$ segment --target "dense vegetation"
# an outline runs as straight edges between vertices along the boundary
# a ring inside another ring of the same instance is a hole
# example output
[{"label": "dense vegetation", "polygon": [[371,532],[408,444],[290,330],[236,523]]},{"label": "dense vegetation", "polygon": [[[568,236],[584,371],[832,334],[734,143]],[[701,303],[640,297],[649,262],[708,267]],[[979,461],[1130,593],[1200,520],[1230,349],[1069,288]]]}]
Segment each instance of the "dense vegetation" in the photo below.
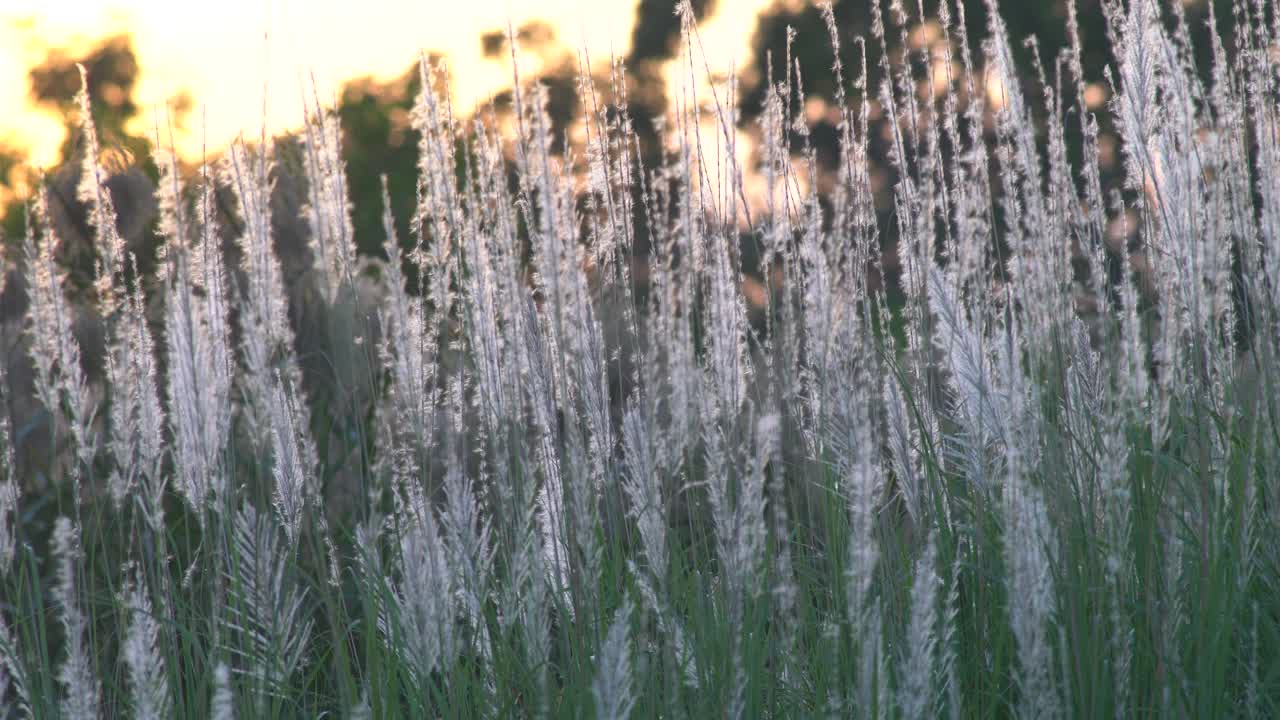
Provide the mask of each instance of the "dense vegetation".
[{"label": "dense vegetation", "polygon": [[[551,116],[548,86],[517,75],[510,98],[467,121],[450,109],[445,65],[423,58],[411,118],[417,138],[415,203],[404,244],[385,189],[380,259],[358,251],[338,114],[317,106],[298,141],[238,143],[186,181],[157,129],[159,253],[142,256],[123,231],[86,92],[79,93],[81,162],[72,195],[87,210],[79,249],[60,181],[43,182],[29,210],[12,292],[23,294],[20,370],[0,383],[11,421],[0,429],[0,716],[69,717],[735,717],[1271,717],[1280,710],[1280,6],[1267,0],[1235,3],[1231,31],[1190,29],[1178,0],[1102,4],[1111,57],[1104,86],[1087,82],[1074,3],[1067,2],[1063,51],[1021,78],[1009,30],[990,2],[981,28],[948,2],[933,17],[897,1],[872,5],[867,38],[844,36],[830,7],[820,10],[836,60],[822,79],[832,102],[816,119],[804,88],[814,82],[784,61],[758,97],[759,168],[739,165],[735,82],[705,82],[693,7],[680,5],[682,82],[648,144],[633,124],[622,63],[580,64],[576,142]],[[304,262],[280,252],[279,235],[299,223],[308,239]],[[825,121],[835,130],[834,157],[822,158],[811,134]]]}]

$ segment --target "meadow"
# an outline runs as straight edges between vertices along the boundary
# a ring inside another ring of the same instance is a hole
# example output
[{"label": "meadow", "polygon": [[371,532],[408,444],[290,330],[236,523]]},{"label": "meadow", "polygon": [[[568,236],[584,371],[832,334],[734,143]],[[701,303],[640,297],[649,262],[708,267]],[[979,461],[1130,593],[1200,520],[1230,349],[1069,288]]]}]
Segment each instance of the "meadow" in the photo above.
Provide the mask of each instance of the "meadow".
[{"label": "meadow", "polygon": [[[159,254],[140,259],[122,236],[87,96],[81,95],[82,160],[75,195],[87,210],[93,257],[68,257],[47,183],[30,200],[22,252],[5,259],[27,299],[17,349],[25,370],[0,385],[0,656],[0,718],[837,717],[864,718],[1277,717],[1280,702],[1280,3],[1235,0],[1232,29],[1195,48],[1179,1],[1105,1],[1111,60],[1106,78],[1083,78],[1074,1],[1065,2],[1069,44],[1054,58],[1010,35],[992,0],[984,28],[970,27],[961,3],[871,3],[872,35],[843,38],[828,7],[839,154],[823,160],[810,143],[805,84],[780,46],[784,77],[769,77],[754,167],[741,166],[734,79],[705,79],[693,11],[682,2],[681,75],[655,154],[642,152],[619,61],[582,56],[575,140],[555,136],[545,86],[516,72],[509,104],[460,118],[448,101],[448,66],[423,56],[416,104],[417,206],[402,239],[387,201],[383,258],[356,252],[338,118],[316,100],[297,139],[250,138],[185,175],[157,123]],[[290,221],[306,224],[308,267],[285,267],[272,238]],[[87,358],[85,324],[101,327],[102,362]],[[1014,70],[1018,53],[1036,57],[1032,78]],[[300,212],[281,218],[291,192]]]}]

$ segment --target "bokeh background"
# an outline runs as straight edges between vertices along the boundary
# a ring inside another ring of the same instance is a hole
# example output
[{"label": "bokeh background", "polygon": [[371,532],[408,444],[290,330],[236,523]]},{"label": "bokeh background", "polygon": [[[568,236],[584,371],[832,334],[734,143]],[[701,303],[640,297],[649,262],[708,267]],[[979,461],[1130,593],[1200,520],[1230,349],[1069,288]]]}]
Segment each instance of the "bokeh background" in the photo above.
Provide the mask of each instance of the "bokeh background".
[{"label": "bokeh background", "polygon": [[[164,288],[154,271],[159,260],[153,148],[157,132],[178,151],[186,178],[193,179],[240,134],[252,145],[264,131],[275,137],[271,200],[272,237],[281,268],[305,387],[314,415],[330,423],[318,437],[343,438],[359,429],[364,412],[334,413],[332,408],[368,408],[379,391],[354,344],[329,342],[342,335],[319,297],[309,227],[301,211],[308,195],[296,133],[317,103],[337,109],[356,243],[362,254],[359,290],[350,317],[376,317],[385,265],[381,177],[387,177],[392,215],[404,250],[415,246],[410,220],[416,206],[418,142],[410,114],[420,90],[419,58],[428,54],[446,63],[454,114],[512,126],[513,60],[523,84],[535,78],[546,84],[554,147],[585,173],[581,71],[587,64],[600,102],[612,113],[624,92],[642,163],[651,171],[665,160],[660,128],[695,86],[700,100],[735,93],[734,144],[750,214],[759,219],[767,202],[760,123],[768,80],[784,78],[788,51],[803,80],[805,99],[791,110],[798,121],[784,132],[799,183],[813,183],[826,204],[837,181],[839,124],[832,43],[821,11],[811,0],[694,0],[693,71],[682,54],[682,23],[675,0],[538,0],[526,3],[453,0],[314,0],[228,0],[202,5],[165,0],[0,0],[0,337],[0,363],[12,392],[5,398],[15,431],[20,477],[51,477],[52,424],[35,394],[26,333],[28,296],[21,268],[27,201],[38,187],[46,190],[64,291],[77,316],[74,329],[90,384],[104,386],[107,326],[93,308],[96,249],[87,207],[76,198],[83,155],[77,63],[87,68],[89,101],[121,235],[137,263],[152,328],[162,329]],[[871,44],[868,168],[881,253],[866,269],[868,286],[884,288],[889,304],[901,304],[893,191],[897,178],[888,156],[891,122],[874,98],[881,81],[878,42],[872,39],[872,2],[906,9],[909,17],[890,20],[885,50],[900,80],[907,69],[920,102],[939,101],[950,85],[963,95],[972,87],[993,108],[1004,88],[983,69],[989,2],[1000,4],[1042,148],[1050,128],[1034,61],[1037,49],[1051,83],[1058,83],[1072,0],[838,0],[833,6],[846,82],[851,84],[862,65],[857,37]],[[1083,48],[1084,101],[1090,111],[1102,111],[1110,96],[1105,70],[1112,61],[1101,0],[1075,0]],[[761,329],[784,280],[763,274],[760,235],[740,223],[741,289],[753,323]],[[1107,270],[1117,280],[1129,268],[1143,276],[1137,216],[1108,215]],[[1232,3],[1190,0],[1181,6],[1194,48],[1211,49],[1207,21],[1212,10],[1224,38],[1233,35]],[[220,186],[211,218],[229,266],[238,268],[242,225],[227,187]],[[965,18],[974,75],[961,81],[959,24],[953,25],[951,78],[936,75],[946,55],[944,31],[935,19],[940,1]],[[1119,140],[1102,112],[1099,145],[1103,189],[1124,191]],[[351,482],[333,482],[334,488],[357,488],[359,458],[349,453],[321,460]],[[712,159],[725,150],[713,108],[705,107],[700,122]],[[620,297],[601,296],[597,315],[605,322],[622,322]],[[631,253],[649,253],[647,219],[636,213]],[[1080,133],[1068,132],[1068,157],[1081,157]],[[621,60],[627,71],[613,84],[610,58]],[[646,276],[631,274],[637,294],[645,292]],[[627,393],[611,386],[616,411]],[[409,287],[417,287],[413,268],[405,266]],[[344,442],[326,443],[335,452],[347,452]],[[845,87],[855,105],[862,92]]]},{"label": "bokeh background", "polygon": [[[155,176],[148,155],[159,126],[191,167],[216,154],[238,135],[282,134],[302,126],[308,97],[339,107],[360,247],[376,253],[381,232],[378,176],[388,174],[399,223],[413,204],[415,139],[408,112],[418,87],[416,64],[420,52],[445,58],[453,74],[452,100],[461,115],[492,103],[509,103],[513,55],[506,39],[508,24],[516,36],[514,56],[523,78],[539,76],[551,86],[552,117],[571,134],[579,102],[574,79],[585,57],[603,80],[611,56],[626,60],[630,109],[643,136],[651,137],[653,120],[668,113],[680,25],[673,0],[566,0],[450,2],[411,0],[226,0],[213,4],[144,0],[7,0],[0,8],[0,208],[7,242],[22,237],[22,204],[43,172],[51,176],[76,155],[74,95],[80,84],[75,62],[88,67],[93,112],[113,169]],[[771,49],[779,77],[787,28],[795,28],[794,55],[806,77],[808,137],[821,158],[835,155],[831,44],[816,7],[806,0],[694,0],[699,37],[712,79],[736,78],[742,106],[737,125],[746,168],[752,168],[754,131]],[[1005,0],[999,4],[1014,39],[1038,37],[1042,56],[1051,63],[1065,43],[1067,0]],[[1098,0],[1077,0],[1092,104],[1105,102],[1105,26]],[[834,4],[845,53],[853,53],[853,37],[870,34],[870,0],[841,0]],[[921,56],[938,38],[927,24],[890,41]],[[975,45],[986,24],[986,0],[947,0],[963,6]],[[1186,0],[1189,28],[1202,32],[1210,7],[1209,0]],[[1219,23],[1231,27],[1230,2],[1216,3]],[[926,0],[925,15],[935,14],[938,0]],[[1017,58],[1030,73],[1030,50]]]}]

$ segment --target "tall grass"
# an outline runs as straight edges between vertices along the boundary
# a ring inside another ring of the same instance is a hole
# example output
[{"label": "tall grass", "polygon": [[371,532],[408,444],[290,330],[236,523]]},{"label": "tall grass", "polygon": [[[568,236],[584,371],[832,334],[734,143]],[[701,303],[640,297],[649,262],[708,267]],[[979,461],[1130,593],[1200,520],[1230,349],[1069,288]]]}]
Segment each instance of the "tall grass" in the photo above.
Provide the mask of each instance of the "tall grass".
[{"label": "tall grass", "polygon": [[[157,129],[161,252],[154,277],[144,276],[117,232],[86,99],[81,102],[85,152],[78,196],[89,209],[99,255],[88,305],[73,303],[43,192],[34,201],[20,260],[28,306],[24,339],[34,387],[3,385],[7,400],[31,392],[44,408],[49,457],[13,463],[31,427],[0,430],[0,717],[1132,717],[1275,717],[1280,705],[1280,8],[1268,0],[1237,1],[1231,38],[1210,27],[1212,66],[1198,68],[1179,2],[1107,0],[1110,101],[1089,106],[1072,1],[1067,48],[1055,59],[1013,45],[993,0],[982,33],[968,26],[961,3],[940,2],[935,16],[897,1],[872,4],[873,36],[842,38],[829,10],[840,152],[826,169],[809,139],[802,77],[768,77],[756,169],[740,167],[735,84],[706,79],[700,38],[685,4],[681,68],[655,162],[644,163],[620,65],[581,58],[579,143],[555,138],[545,88],[517,74],[511,103],[462,120],[448,103],[446,67],[423,58],[413,124],[418,133],[418,202],[405,245],[386,206],[385,261],[356,257],[336,116],[315,106],[300,155],[314,267],[289,279],[272,244],[285,165],[272,141],[238,142],[186,184]],[[75,327],[84,314],[106,327],[105,373],[88,372]],[[1103,127],[1117,131],[1123,169],[1116,183],[1104,173]],[[873,184],[889,178],[893,226],[878,222]],[[1032,52],[1038,77],[1018,77],[1013,57]],[[884,144],[892,166],[872,168],[871,148]]]}]

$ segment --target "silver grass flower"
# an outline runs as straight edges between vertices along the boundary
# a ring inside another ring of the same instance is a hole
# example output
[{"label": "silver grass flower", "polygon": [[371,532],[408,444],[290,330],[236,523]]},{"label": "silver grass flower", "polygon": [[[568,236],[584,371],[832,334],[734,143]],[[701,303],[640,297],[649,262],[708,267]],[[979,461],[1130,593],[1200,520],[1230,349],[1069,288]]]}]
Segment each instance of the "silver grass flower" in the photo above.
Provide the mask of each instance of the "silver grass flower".
[{"label": "silver grass flower", "polygon": [[880,445],[873,419],[872,393],[860,392],[855,388],[874,387],[870,380],[869,357],[855,351],[839,368],[848,379],[831,396],[831,424],[829,442],[833,458],[832,465],[839,483],[838,489],[847,505],[850,522],[850,530],[847,551],[848,560],[845,590],[848,602],[848,620],[860,627],[865,621],[867,595],[879,557],[876,524],[885,484],[885,473],[876,450]]},{"label": "silver grass flower", "polygon": [[799,675],[793,665],[793,655],[797,640],[797,621],[796,612],[802,595],[797,583],[792,554],[793,537],[787,507],[787,490],[782,462],[780,414],[770,413],[761,417],[757,425],[757,462],[762,465],[767,463],[770,527],[773,540],[773,548],[770,571],[773,577],[771,592],[774,620],[779,628],[779,647],[777,651],[782,665],[782,682],[790,687]]},{"label": "silver grass flower", "polygon": [[866,717],[872,717],[872,708],[876,709],[876,717],[886,717],[892,704],[887,692],[887,671],[883,637],[882,608],[876,602],[870,606],[856,623],[858,631],[857,684],[854,690],[854,704],[865,709],[862,714]]},{"label": "silver grass flower", "polygon": [[122,311],[114,328],[114,337],[109,344],[106,364],[108,384],[113,390],[110,408],[110,429],[109,446],[115,461],[116,474],[110,488],[117,507],[134,492],[136,484],[143,483],[141,501],[149,516],[158,518],[164,482],[161,472],[164,420],[158,393],[155,350],[147,320],[141,290],[136,286],[124,293],[120,301]]},{"label": "silver grass flower", "polygon": [[725,704],[724,717],[728,720],[744,720],[746,716],[746,703],[747,679],[744,667],[740,648],[735,647],[732,658],[732,674],[731,684],[728,689],[729,695]]},{"label": "silver grass flower", "polygon": [[491,544],[490,524],[483,515],[480,502],[460,467],[453,465],[448,470],[445,477],[446,507],[441,519],[449,566],[455,579],[458,606],[472,632],[472,642],[483,658],[489,658],[492,652],[484,606],[488,596],[493,573],[494,549]]},{"label": "silver grass flower", "polygon": [[[4,477],[0,478],[0,577],[6,576],[12,567],[17,547],[17,521],[19,489],[16,482],[4,472]],[[5,462],[7,467],[13,467],[12,452],[5,443],[4,456],[0,458],[0,462]],[[7,436],[6,428],[3,432]],[[7,441],[7,437],[2,439]]]},{"label": "silver grass flower", "polygon": [[59,609],[61,623],[65,631],[66,643],[65,647],[66,657],[58,670],[58,680],[63,689],[64,694],[59,704],[62,716],[74,720],[86,720],[99,717],[101,710],[101,686],[94,673],[91,652],[87,638],[89,621],[81,609],[77,578],[80,574],[82,557],[78,532],[67,517],[61,516],[56,520],[52,540],[52,548],[58,563],[53,595]]},{"label": "silver grass flower", "polygon": [[385,177],[383,181],[384,227],[386,234],[384,248],[389,260],[387,268],[387,300],[380,313],[384,331],[380,352],[383,368],[390,380],[390,389],[379,413],[384,428],[379,438],[383,454],[388,460],[392,477],[398,487],[418,482],[435,442],[436,408],[439,394],[435,387],[439,354],[437,338],[420,298],[410,294],[400,266],[407,260],[396,235]]},{"label": "silver grass flower", "polygon": [[1082,321],[1075,319],[1072,329],[1071,363],[1067,378],[1067,405],[1071,416],[1068,420],[1080,437],[1095,437],[1093,452],[1099,457],[1094,480],[1099,491],[1099,507],[1106,545],[1104,568],[1113,594],[1110,605],[1112,671],[1117,694],[1115,703],[1117,717],[1127,717],[1133,633],[1124,609],[1128,586],[1130,523],[1131,506],[1128,470],[1130,450],[1125,434],[1127,424],[1138,419],[1121,399],[1110,393],[1111,378],[1100,354],[1092,349],[1088,332]]},{"label": "silver grass flower", "polygon": [[464,307],[471,352],[476,364],[476,402],[482,419],[490,433],[501,434],[501,425],[513,413],[513,383],[511,377],[510,321],[503,322],[501,272],[503,261],[502,252],[484,232],[478,232],[469,236],[465,249],[467,262],[471,269],[467,277],[467,293]]},{"label": "silver grass flower", "polygon": [[318,271],[324,280],[329,303],[335,302],[342,287],[352,287],[357,259],[347,180],[341,150],[341,129],[336,112],[316,105],[304,129],[305,171],[309,190],[308,201],[302,211],[311,230],[311,243]]},{"label": "silver grass flower", "polygon": [[959,444],[959,451],[968,476],[972,481],[992,483],[1001,471],[993,465],[988,451],[994,447],[1008,447],[1012,425],[1010,398],[1000,392],[1005,380],[990,351],[985,340],[966,315],[967,310],[960,302],[945,272],[935,267],[930,270],[929,291],[929,305],[938,322],[933,343],[942,355],[955,396],[953,409],[958,419],[963,435]]},{"label": "silver grass flower", "polygon": [[[8,696],[10,686],[11,682],[6,664],[0,659],[0,698],[4,698]],[[7,633],[7,628],[3,626],[3,620],[0,618],[0,633]],[[23,707],[23,710],[29,713],[29,709]],[[0,638],[0,644],[6,640]]]},{"label": "silver grass flower", "polygon": [[[765,589],[759,580],[764,566],[767,536],[767,488],[769,463],[779,461],[781,442],[781,429],[779,416],[771,411],[757,416],[752,430],[753,452],[747,464],[748,472],[740,479],[736,524],[738,528],[737,549],[742,555],[742,560],[735,562],[750,576],[755,576],[750,586],[752,595],[758,594]],[[785,554],[787,538],[783,536],[776,539],[782,547],[778,552]],[[792,580],[785,575],[779,578],[779,582],[787,584]]]},{"label": "silver grass flower", "polygon": [[606,462],[612,461],[612,447],[606,457],[603,449],[598,447],[592,452],[584,451],[581,428],[570,432],[565,444],[566,476],[572,483],[571,501],[566,509],[574,547],[572,560],[576,561],[574,581],[581,598],[580,603],[584,611],[590,611],[597,605],[603,550],[600,539],[603,535],[600,513],[600,495],[606,471]]},{"label": "silver grass flower", "polygon": [[1025,479],[1017,478],[1006,487],[1007,526],[1005,530],[1005,550],[1008,573],[1006,580],[1009,590],[1011,623],[1017,646],[1018,666],[1017,682],[1019,694],[1018,713],[1020,717],[1060,717],[1062,712],[1055,675],[1055,653],[1052,646],[1054,631],[1051,626],[1056,611],[1051,561],[1048,548],[1053,539],[1042,492]]},{"label": "silver grass flower", "polygon": [[898,693],[898,707],[904,718],[922,718],[931,715],[934,710],[933,694],[935,661],[934,652],[938,643],[935,628],[938,617],[937,608],[941,584],[941,579],[936,570],[936,537],[931,533],[917,561],[915,577],[911,590],[910,611],[903,652],[900,662]]},{"label": "silver grass flower", "polygon": [[917,423],[913,422],[899,381],[892,375],[887,375],[882,383],[888,443],[892,468],[897,480],[896,487],[904,502],[907,512],[917,521],[923,516],[924,506],[928,499],[925,495],[925,480],[921,467],[919,447],[920,439]]},{"label": "silver grass flower", "polygon": [[[798,371],[802,380],[804,399],[808,406],[806,438],[809,442],[811,452],[819,456],[823,451],[820,428],[826,427],[830,420],[832,385],[839,378],[837,353],[842,352],[843,327],[847,320],[843,315],[846,311],[842,289],[837,287],[838,279],[827,254],[820,226],[805,228],[801,235],[798,259],[799,281],[803,287],[803,346],[805,361]],[[792,324],[798,319],[790,318]]]},{"label": "silver grass flower", "polygon": [[277,371],[276,381],[272,386],[268,411],[272,453],[272,473],[274,481],[273,504],[288,539],[295,547],[299,541],[304,511],[310,505],[317,502],[319,492],[317,470],[319,464],[310,430],[304,401],[298,400],[299,390],[286,385],[283,375]]},{"label": "silver grass flower", "polygon": [[14,708],[30,717],[31,713],[30,703],[31,699],[30,681],[27,672],[26,666],[21,657],[17,643],[3,617],[0,615],[0,698],[5,698],[8,690],[12,688]]},{"label": "silver grass flower", "polygon": [[538,445],[536,459],[542,470],[542,481],[537,498],[538,527],[541,535],[540,547],[544,555],[541,565],[548,574],[547,584],[565,599],[567,607],[572,608],[570,543],[566,542],[568,531],[568,521],[560,463],[549,441],[545,439]]},{"label": "silver grass flower", "polygon": [[[1016,297],[1020,299],[1019,312],[1023,322],[1022,332],[1031,348],[1044,348],[1056,330],[1069,318],[1069,257],[1065,229],[1049,216],[1041,169],[1042,164],[1025,97],[1022,92],[1005,24],[993,0],[988,0],[988,62],[994,71],[992,78],[999,86],[999,99],[994,108],[997,128],[996,155],[1003,197],[1001,205],[1005,210],[1004,235],[1012,251],[1005,263]],[[1050,108],[1055,99],[1050,95]],[[1050,152],[1054,150],[1051,137]]]},{"label": "silver grass flower", "polygon": [[8,412],[8,397],[9,391],[7,371],[0,362],[0,578],[6,576],[12,567],[17,547],[18,508],[21,490],[16,473],[16,465],[11,430],[11,422]]},{"label": "silver grass flower", "polygon": [[[149,514],[156,515],[163,483],[159,476],[162,451],[163,416],[158,395],[154,347],[145,311],[145,300],[135,258],[128,253],[117,226],[118,221],[98,155],[99,148],[87,92],[87,75],[83,66],[79,66],[82,87],[77,96],[85,145],[77,196],[89,209],[89,223],[93,226],[100,257],[95,284],[100,311],[107,325],[107,385],[111,389],[109,446],[117,465],[108,482],[117,508],[133,492],[135,484],[140,480],[146,483],[143,505],[152,509]],[[126,269],[136,278],[130,286],[126,279]]]},{"label": "silver grass flower", "polygon": [[623,605],[616,610],[603,644],[598,654],[592,692],[595,701],[596,717],[602,720],[625,720],[630,717],[636,703],[632,688],[633,677],[630,658],[631,646],[629,635],[632,611],[629,601],[624,601]]},{"label": "silver grass flower", "polygon": [[940,610],[941,630],[938,638],[939,654],[937,664],[940,681],[937,710],[939,718],[943,715],[941,709],[945,707],[945,716],[951,720],[957,720],[965,715],[961,692],[958,663],[961,656],[958,633],[958,617],[960,610],[960,589],[961,555],[957,553],[955,562],[952,566],[942,609]]},{"label": "silver grass flower", "polygon": [[106,182],[105,172],[101,165],[99,142],[88,95],[88,79],[85,67],[77,63],[82,86],[74,98],[78,107],[80,127],[84,147],[80,160],[80,176],[77,188],[77,199],[89,208],[87,221],[93,229],[95,245],[99,254],[99,262],[96,270],[95,287],[103,317],[113,316],[122,297],[122,287],[117,284],[117,276],[124,276],[126,261],[126,249],[124,240],[118,229],[115,209]]},{"label": "silver grass flower", "polygon": [[704,291],[708,298],[703,322],[707,328],[706,383],[704,394],[726,418],[739,411],[746,400],[746,386],[752,370],[746,351],[746,314],[743,297],[740,292],[741,276],[732,267],[730,239],[727,233],[717,233],[714,237],[705,239],[709,245],[704,280]]},{"label": "silver grass flower", "polygon": [[622,434],[625,462],[622,484],[629,503],[629,513],[636,524],[644,557],[651,572],[657,578],[665,578],[668,566],[667,531],[667,512],[654,455],[653,439],[649,435],[651,424],[645,421],[637,404],[632,403],[625,410],[622,421]]},{"label": "silver grass flower", "polygon": [[157,118],[154,137],[154,146],[151,158],[156,167],[158,176],[154,195],[157,206],[157,232],[164,241],[157,250],[157,277],[164,285],[171,281],[180,280],[176,266],[191,249],[190,219],[183,200],[178,158],[175,150],[164,143]]},{"label": "silver grass flower", "polygon": [[418,158],[418,213],[414,215],[413,230],[424,258],[420,260],[434,271],[425,291],[429,299],[438,312],[444,312],[452,305],[451,292],[445,271],[460,235],[466,226],[462,219],[462,206],[455,182],[457,165],[454,155],[457,129],[446,94],[441,92],[441,85],[447,83],[447,70],[443,65],[431,63],[425,54],[420,56],[418,65],[421,87],[410,116],[412,127],[420,134]]},{"label": "silver grass flower", "polygon": [[[226,491],[221,456],[230,436],[234,363],[230,333],[227,274],[212,217],[212,189],[204,167],[199,192],[199,221],[183,223],[177,187],[178,179],[173,175],[171,153],[165,153],[156,163],[163,169],[160,186],[161,228],[171,228],[167,261],[161,267],[171,266],[165,310],[165,336],[169,371],[167,381],[176,487],[202,521],[204,508],[222,509]],[[198,234],[198,244],[191,243],[187,232]]]},{"label": "silver grass flower", "polygon": [[629,504],[629,514],[636,524],[645,563],[644,570],[634,561],[628,561],[629,572],[636,581],[644,609],[656,616],[660,636],[667,639],[686,682],[691,687],[697,687],[697,673],[682,625],[666,601],[669,563],[667,506],[657,465],[659,453],[650,434],[652,424],[645,421],[637,404],[631,404],[624,412],[622,423],[624,454],[623,488]]},{"label": "silver grass flower", "polygon": [[454,661],[457,649],[454,631],[457,605],[454,573],[437,529],[434,511],[425,498],[418,494],[398,519],[398,577],[393,581],[392,602],[378,622],[385,641],[411,671],[418,683],[425,683],[436,670],[447,671]]},{"label": "silver grass flower", "polygon": [[243,257],[242,263],[245,279],[240,306],[241,343],[240,350],[245,369],[242,391],[246,418],[261,448],[270,441],[272,389],[279,371],[286,375],[291,387],[298,387],[294,335],[288,319],[288,309],[281,268],[272,243],[271,196],[272,146],[265,142],[252,154],[240,140],[228,149],[222,168],[223,181],[230,187],[236,199],[244,228],[238,241]]},{"label": "silver grass flower", "polygon": [[552,582],[552,574],[543,564],[547,555],[541,546],[541,537],[530,517],[523,524],[523,531],[517,547],[509,582],[516,595],[510,622],[517,626],[525,645],[525,662],[535,670],[544,701],[549,680],[548,666],[551,655],[552,643],[550,612],[553,605],[552,593],[560,591]]},{"label": "silver grass flower", "polygon": [[521,348],[524,367],[527,403],[531,411],[536,436],[530,449],[539,471],[540,483],[534,504],[540,541],[537,545],[545,555],[539,565],[547,574],[547,585],[563,600],[570,613],[574,610],[572,591],[573,559],[571,555],[571,520],[565,494],[566,476],[557,445],[558,435],[556,412],[555,367],[550,348],[545,344],[548,335],[532,321],[524,325],[525,331]]},{"label": "silver grass flower", "polygon": [[231,528],[232,554],[225,570],[228,601],[221,627],[235,641],[231,648],[240,661],[236,670],[252,683],[256,702],[261,712],[270,697],[285,697],[290,679],[304,661],[313,622],[306,614],[306,591],[294,581],[289,554],[281,543],[280,530],[270,514],[259,513],[247,502],[236,514]]},{"label": "silver grass flower", "polygon": [[169,717],[172,703],[164,661],[160,653],[160,625],[156,617],[140,570],[135,566],[125,566],[125,585],[122,591],[122,604],[129,617],[122,651],[128,674],[131,705],[136,719],[143,720],[156,720]]},{"label": "silver grass flower", "polygon": [[[78,457],[84,464],[92,459],[95,449],[89,430],[95,403],[81,363],[81,350],[73,331],[73,311],[63,292],[64,275],[55,258],[56,240],[48,210],[47,191],[42,188],[37,194],[28,221],[24,244],[26,283],[29,295],[26,329],[29,346],[28,353],[35,371],[34,381],[36,396],[52,415],[55,427],[63,420],[70,429]],[[79,469],[77,465],[72,471],[78,480]],[[35,227],[37,223],[40,229],[37,242]]]}]

